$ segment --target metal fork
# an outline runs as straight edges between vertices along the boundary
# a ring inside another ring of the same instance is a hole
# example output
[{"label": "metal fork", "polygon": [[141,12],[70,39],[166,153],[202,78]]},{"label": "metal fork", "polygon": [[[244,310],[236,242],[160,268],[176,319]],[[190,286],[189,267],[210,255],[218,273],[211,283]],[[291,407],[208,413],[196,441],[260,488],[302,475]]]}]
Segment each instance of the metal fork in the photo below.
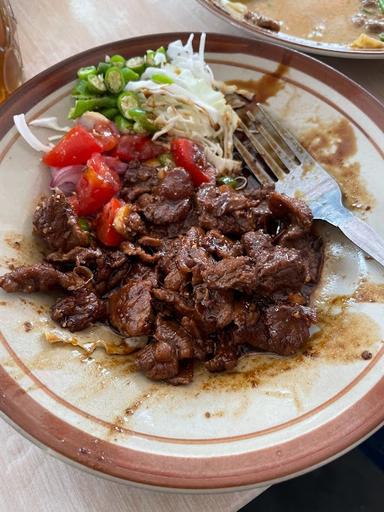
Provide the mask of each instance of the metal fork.
[{"label": "metal fork", "polygon": [[[337,227],[354,243],[377,261],[384,266],[384,240],[366,223],[357,217],[343,205],[341,191],[337,182],[310,154],[286,128],[262,105],[258,104],[252,112],[247,112],[251,124],[239,120],[240,128],[246,138],[242,141],[236,135],[234,143],[237,150],[244,161],[259,183],[264,185],[274,183],[277,191],[292,197],[300,198],[308,204],[312,211],[314,219],[324,220]],[[266,165],[265,167],[246,146],[246,139],[253,148]]]}]

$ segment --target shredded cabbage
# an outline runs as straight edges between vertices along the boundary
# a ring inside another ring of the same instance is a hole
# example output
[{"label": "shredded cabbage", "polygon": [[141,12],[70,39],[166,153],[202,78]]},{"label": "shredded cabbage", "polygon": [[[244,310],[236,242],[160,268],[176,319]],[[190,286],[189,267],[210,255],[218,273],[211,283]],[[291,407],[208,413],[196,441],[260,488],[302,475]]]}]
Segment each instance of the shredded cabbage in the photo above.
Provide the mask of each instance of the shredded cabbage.
[{"label": "shredded cabbage", "polygon": [[[126,85],[127,90],[140,92],[145,96],[144,108],[153,114],[155,126],[159,128],[152,138],[156,139],[167,133],[173,136],[182,136],[190,138],[203,145],[208,160],[215,166],[219,173],[238,172],[241,168],[241,163],[233,159],[233,134],[237,126],[238,119],[236,114],[226,102],[224,94],[215,85],[212,70],[205,61],[204,54],[206,35],[202,34],[200,40],[199,51],[195,54],[192,44],[194,36],[192,33],[184,46],[180,40],[170,43],[167,52],[167,62],[161,63],[160,67],[150,67],[146,69],[139,81],[131,81]],[[153,75],[165,74],[173,83],[158,83],[152,80]]]},{"label": "shredded cabbage", "polygon": [[58,118],[56,117],[48,117],[44,118],[40,118],[30,121],[29,125],[31,126],[35,126],[50,129],[56,131],[63,132],[67,132],[71,129],[70,128],[69,126],[60,126],[58,122]]}]

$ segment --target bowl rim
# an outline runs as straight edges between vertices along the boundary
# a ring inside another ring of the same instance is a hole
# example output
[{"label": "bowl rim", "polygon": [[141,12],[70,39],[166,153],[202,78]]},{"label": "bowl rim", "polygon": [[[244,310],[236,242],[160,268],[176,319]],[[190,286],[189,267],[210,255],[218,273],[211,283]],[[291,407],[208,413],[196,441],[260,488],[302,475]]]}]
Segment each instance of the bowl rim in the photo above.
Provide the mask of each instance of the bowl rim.
[{"label": "bowl rim", "polygon": [[215,3],[211,0],[195,0],[201,5],[211,12],[229,23],[246,31],[249,36],[253,35],[253,37],[283,45],[305,52],[321,55],[333,56],[341,58],[372,59],[384,59],[384,47],[382,50],[356,49],[350,48],[346,46],[329,43],[312,44],[309,39],[291,36],[283,32],[276,33],[271,31],[246,22],[233,16],[227,11]]},{"label": "bowl rim", "polygon": [[[235,455],[208,457],[179,457],[153,454],[127,448],[102,440],[95,445],[95,437],[67,423],[46,409],[25,392],[0,365],[0,412],[30,438],[50,449],[58,456],[88,469],[97,471],[99,475],[116,478],[134,484],[173,490],[228,490],[265,485],[306,472],[333,459],[352,448],[384,423],[384,411],[381,405],[381,399],[384,394],[384,377],[363,397],[327,423],[306,434],[271,447]],[[278,63],[283,63],[313,76],[345,96],[367,115],[384,132],[384,106],[378,99],[341,73],[313,58],[290,49],[262,41],[227,35],[207,33],[207,52],[220,53],[242,53],[267,58]],[[128,48],[134,48],[138,52],[179,39],[186,40],[189,32],[153,34],[108,43],[87,50],[64,60],[42,72],[17,89],[0,108],[0,138],[4,137],[13,125],[12,116],[16,113],[27,112],[46,96],[73,80],[77,69],[91,60],[103,59],[106,53],[126,53]]]}]

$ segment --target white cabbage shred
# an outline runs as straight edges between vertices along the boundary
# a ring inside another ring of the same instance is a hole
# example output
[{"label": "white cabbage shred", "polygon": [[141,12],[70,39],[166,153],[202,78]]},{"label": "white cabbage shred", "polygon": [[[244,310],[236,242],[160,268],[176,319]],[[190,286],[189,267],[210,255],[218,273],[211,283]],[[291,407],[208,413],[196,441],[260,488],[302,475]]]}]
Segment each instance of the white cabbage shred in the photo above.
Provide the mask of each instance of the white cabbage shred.
[{"label": "white cabbage shred", "polygon": [[[153,114],[155,126],[159,128],[152,138],[156,139],[165,133],[173,136],[190,138],[203,145],[208,160],[217,170],[219,174],[227,173],[237,173],[241,168],[241,163],[233,159],[233,135],[237,126],[238,116],[226,102],[224,94],[216,87],[212,71],[204,59],[205,34],[201,35],[198,53],[194,53],[192,44],[194,36],[192,33],[184,46],[180,40],[170,43],[167,52],[167,62],[161,62],[160,67],[150,67],[146,69],[139,81],[132,81],[127,84],[126,89],[132,91],[137,91],[145,96],[144,108]],[[152,80],[153,75],[165,74],[173,83],[158,83]]]}]

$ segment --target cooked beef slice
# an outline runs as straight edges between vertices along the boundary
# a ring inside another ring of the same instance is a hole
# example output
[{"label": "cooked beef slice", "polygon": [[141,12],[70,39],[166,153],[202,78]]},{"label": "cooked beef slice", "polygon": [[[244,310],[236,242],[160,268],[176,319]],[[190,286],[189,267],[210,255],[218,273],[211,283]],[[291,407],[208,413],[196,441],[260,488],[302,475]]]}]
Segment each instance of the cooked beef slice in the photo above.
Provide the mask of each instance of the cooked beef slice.
[{"label": "cooked beef slice", "polygon": [[208,360],[205,364],[205,366],[209,372],[218,372],[227,371],[233,369],[237,365],[238,357],[238,348],[234,343],[232,337],[227,333],[222,333],[218,335],[217,340],[215,345],[214,354],[213,358]]},{"label": "cooked beef slice", "polygon": [[103,250],[102,254],[96,259],[96,268],[94,272],[94,286],[98,295],[103,295],[112,290],[122,283],[127,276],[131,268],[131,263],[127,255],[125,255],[122,251],[116,250]]},{"label": "cooked beef slice", "polygon": [[124,336],[129,337],[147,335],[151,334],[152,329],[153,317],[151,289],[152,291],[152,282],[149,280],[140,281],[131,279],[123,286],[111,294],[108,300],[108,317],[111,324],[114,327]]},{"label": "cooked beef slice", "polygon": [[289,355],[295,353],[309,337],[309,327],[316,319],[316,315],[313,309],[300,306],[295,306],[284,304],[270,305],[266,310],[264,316],[264,320],[267,331],[267,340],[265,345],[260,347],[272,352],[283,355]]},{"label": "cooked beef slice", "polygon": [[301,253],[295,249],[290,249],[283,247],[271,245],[271,237],[260,231],[246,233],[242,239],[245,251],[255,261],[255,269],[257,277],[257,287],[261,294],[266,295],[270,295],[276,292],[290,292],[297,291],[307,282],[307,269]]},{"label": "cooked beef slice", "polygon": [[172,201],[173,200],[163,200],[155,199],[153,195],[150,202],[148,201],[142,208],[142,213],[148,221],[156,225],[162,225],[179,223],[185,220],[192,207],[191,201],[189,198]]},{"label": "cooked beef slice", "polygon": [[193,341],[189,333],[180,325],[174,321],[163,318],[159,315],[156,320],[156,327],[154,337],[158,342],[165,342],[175,347],[178,360],[189,359],[194,357]]},{"label": "cooked beef slice", "polygon": [[70,265],[78,266],[83,265],[88,265],[88,263],[94,263],[102,254],[102,250],[99,248],[85,247],[77,246],[67,252],[57,251],[50,254],[46,256],[45,260],[50,263],[58,267]]},{"label": "cooked beef slice", "polygon": [[0,277],[0,287],[9,293],[18,292],[24,293],[45,292],[59,288],[72,289],[79,287],[84,283],[83,277],[73,272],[67,273],[60,272],[51,265],[47,263],[42,263],[29,266],[22,266]]},{"label": "cooked beef slice", "polygon": [[192,197],[194,190],[193,184],[189,174],[184,168],[174,168],[166,173],[157,190],[158,195],[162,198],[166,200],[176,201]]},{"label": "cooked beef slice", "polygon": [[269,207],[273,216],[279,218],[284,218],[289,217],[292,223],[296,223],[305,229],[309,229],[312,224],[313,217],[310,209],[306,203],[298,199],[292,198],[274,191],[269,195]]},{"label": "cooked beef slice", "polygon": [[202,239],[201,243],[203,248],[207,250],[211,254],[220,259],[229,257],[233,257],[242,255],[242,247],[239,241],[233,241],[229,238],[224,235],[218,230],[209,230]]},{"label": "cooked beef slice", "polygon": [[136,360],[136,364],[139,370],[143,372],[147,377],[153,380],[167,380],[176,376],[179,372],[179,363],[176,351],[176,347],[164,341],[156,341],[146,345],[138,354]]},{"label": "cooked beef slice", "polygon": [[104,319],[105,315],[105,304],[103,300],[99,299],[91,289],[83,288],[64,298],[59,299],[51,308],[51,318],[62,327],[68,329],[72,332],[79,331],[84,329],[96,321]]},{"label": "cooked beef slice", "polygon": [[209,288],[223,290],[235,290],[250,294],[255,291],[258,281],[255,264],[252,259],[246,256],[230,257],[218,262],[212,262],[205,266],[201,276]]},{"label": "cooked beef slice", "polygon": [[33,223],[35,231],[46,243],[51,250],[57,250],[68,251],[78,246],[85,247],[89,245],[90,238],[89,233],[81,229],[78,223],[78,218],[73,209],[62,192],[55,190],[53,194],[48,197],[43,198],[37,206],[33,216]]},{"label": "cooked beef slice", "polygon": [[199,223],[201,227],[207,230],[217,229],[226,235],[240,235],[248,231],[254,230],[258,226],[259,216],[254,210],[258,203],[252,199],[248,198],[240,192],[236,192],[230,187],[223,186],[219,188],[213,185],[206,185],[199,188],[196,196],[197,210],[199,217]]},{"label": "cooked beef slice", "polygon": [[187,385],[193,381],[194,366],[192,360],[184,360],[179,362],[179,370],[177,375],[171,378],[167,379],[168,384],[176,385]]}]

